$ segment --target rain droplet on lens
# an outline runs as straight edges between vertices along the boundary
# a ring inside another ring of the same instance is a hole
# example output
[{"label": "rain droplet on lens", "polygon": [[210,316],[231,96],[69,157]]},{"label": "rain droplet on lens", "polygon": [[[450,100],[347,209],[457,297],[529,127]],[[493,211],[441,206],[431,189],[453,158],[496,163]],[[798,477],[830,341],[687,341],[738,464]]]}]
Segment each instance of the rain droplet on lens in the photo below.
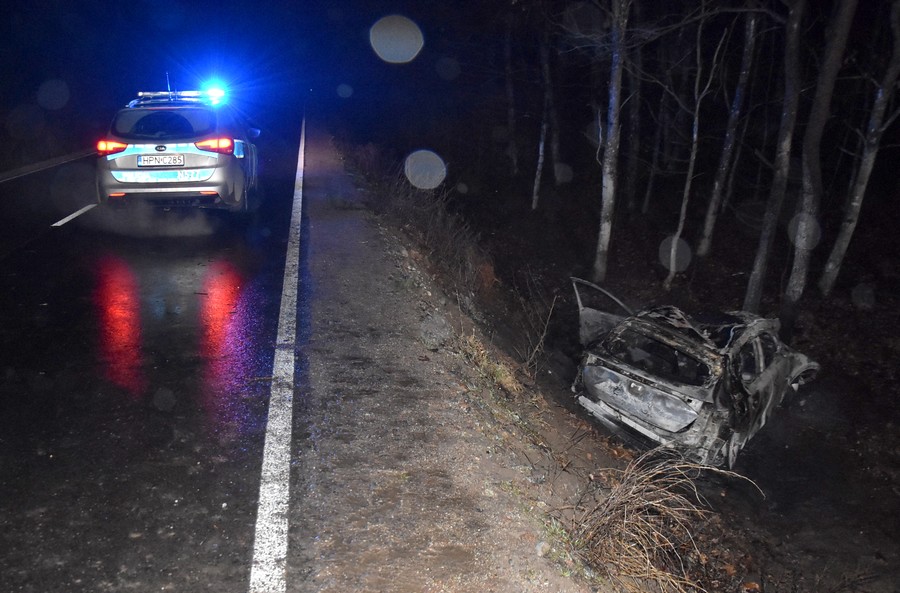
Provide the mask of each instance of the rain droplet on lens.
[{"label": "rain droplet on lens", "polygon": [[[692,253],[691,249],[685,240],[679,237],[675,247],[675,259],[674,266],[676,272],[682,272],[689,267],[692,257]],[[674,235],[670,235],[664,239],[660,245],[658,254],[660,262],[667,270],[671,270],[671,252]]]},{"label": "rain droplet on lens", "polygon": [[170,389],[164,387],[159,389],[154,393],[153,400],[153,404],[159,411],[169,412],[174,409],[176,402],[176,398],[174,392]]},{"label": "rain droplet on lens", "polygon": [[[788,227],[788,235],[790,240],[795,246],[811,250],[817,245],[821,237],[821,228],[817,220],[805,213],[801,212],[792,218]],[[805,222],[805,237],[800,236],[801,230],[801,222]]]},{"label": "rain droplet on lens", "polygon": [[347,84],[338,84],[337,91],[337,95],[341,98],[349,98],[353,93],[353,87]]},{"label": "rain droplet on lens", "polygon": [[418,25],[405,16],[395,14],[380,18],[371,28],[369,34],[370,44],[378,56],[384,61],[397,64],[411,62],[418,54],[424,45],[424,37]]},{"label": "rain droplet on lens", "polygon": [[873,310],[876,302],[875,293],[875,284],[868,282],[862,282],[854,287],[851,292],[851,299],[855,307],[861,310]]},{"label": "rain droplet on lens", "polygon": [[57,110],[62,108],[68,103],[70,96],[69,87],[65,81],[58,79],[50,79],[41,84],[38,90],[37,97],[38,104],[45,109],[50,110]]},{"label": "rain droplet on lens", "polygon": [[421,189],[433,189],[440,185],[445,179],[447,171],[444,160],[432,151],[423,149],[414,152],[407,156],[405,162],[404,171],[405,175],[412,185]]},{"label": "rain droplet on lens", "polygon": [[456,59],[448,57],[443,57],[438,60],[435,67],[439,77],[445,80],[450,81],[456,79],[459,75],[461,71],[459,63]]},{"label": "rain droplet on lens", "polygon": [[566,163],[560,162],[556,162],[554,165],[554,170],[555,180],[559,183],[568,183],[572,181],[574,177],[574,173],[572,167]]}]

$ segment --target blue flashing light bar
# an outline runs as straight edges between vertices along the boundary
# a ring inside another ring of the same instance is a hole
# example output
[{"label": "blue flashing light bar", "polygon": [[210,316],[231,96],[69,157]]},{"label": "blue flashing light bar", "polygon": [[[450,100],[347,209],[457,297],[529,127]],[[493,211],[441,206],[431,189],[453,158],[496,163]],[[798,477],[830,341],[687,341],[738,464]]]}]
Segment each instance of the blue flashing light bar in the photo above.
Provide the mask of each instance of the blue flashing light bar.
[{"label": "blue flashing light bar", "polygon": [[223,87],[208,87],[201,91],[197,90],[179,91],[155,91],[151,92],[143,91],[138,92],[138,98],[128,104],[132,107],[143,104],[162,103],[174,101],[193,101],[204,102],[214,106],[219,106],[226,102],[227,94]]},{"label": "blue flashing light bar", "polygon": [[227,95],[224,85],[218,80],[210,80],[201,85],[204,94],[213,105],[216,105],[225,103]]}]

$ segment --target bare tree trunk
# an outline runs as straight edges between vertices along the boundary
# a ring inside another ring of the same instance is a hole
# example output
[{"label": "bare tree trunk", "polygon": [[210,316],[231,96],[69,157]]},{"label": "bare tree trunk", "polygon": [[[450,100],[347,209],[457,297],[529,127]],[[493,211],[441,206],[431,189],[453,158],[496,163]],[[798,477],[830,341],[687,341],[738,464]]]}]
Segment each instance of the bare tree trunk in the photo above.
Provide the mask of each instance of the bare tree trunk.
[{"label": "bare tree trunk", "polygon": [[727,210],[731,202],[734,192],[734,185],[737,178],[747,133],[747,129],[749,122],[749,118],[745,118],[743,125],[741,127],[740,140],[736,144],[735,155],[730,169],[725,191],[720,212]]},{"label": "bare tree trunk", "polygon": [[561,133],[559,119],[559,115],[552,87],[549,91],[548,118],[549,123],[550,149],[553,163],[554,181],[557,186],[571,179],[571,174],[563,175],[563,161],[561,153]]},{"label": "bare tree trunk", "polygon": [[663,288],[667,291],[671,290],[672,284],[678,271],[677,263],[677,250],[684,227],[692,183],[694,167],[695,167],[699,136],[699,105],[694,114],[694,119],[692,127],[692,146],[690,154],[687,175],[683,190],[682,202],[679,217],[677,228],[672,238],[669,254],[668,268],[669,272],[663,283]]},{"label": "bare tree trunk", "polygon": [[806,286],[811,255],[816,243],[819,230],[817,221],[819,204],[822,192],[821,143],[825,125],[829,116],[834,87],[842,62],[847,39],[856,9],[858,0],[840,0],[837,11],[827,34],[828,40],[804,137],[802,158],[803,180],[802,204],[795,235],[793,264],[781,309],[782,336],[788,341],[791,337],[800,301]]},{"label": "bare tree trunk", "polygon": [[[549,53],[547,36],[542,34],[539,50],[541,64],[542,84],[544,95],[540,136],[538,146],[538,158],[533,186],[532,203],[531,207],[533,211],[537,209],[539,201],[539,193],[545,157],[545,147],[551,113],[553,108],[552,93],[552,82],[550,78]],[[554,153],[554,159],[558,155]]]},{"label": "bare tree trunk", "polygon": [[792,144],[798,108],[800,85],[800,66],[799,62],[800,26],[806,9],[806,0],[795,0],[790,6],[785,35],[784,95],[782,112],[777,144],[774,175],[765,213],[759,243],[742,309],[758,313],[771,249],[774,241],[778,220],[786,191],[789,173]]},{"label": "bare tree trunk", "polygon": [[[629,98],[628,103],[629,124],[624,189],[626,198],[627,210],[632,213],[636,207],[636,199],[638,168],[640,160],[641,121],[642,91],[642,79],[639,73],[643,70],[642,57],[642,48],[641,44],[636,44],[630,55],[632,66],[628,71]],[[633,0],[634,18],[640,23],[640,2]]]},{"label": "bare tree trunk", "polygon": [[705,84],[701,89],[702,55],[701,43],[703,23],[702,22],[697,26],[696,50],[696,68],[694,80],[691,146],[687,174],[683,190],[682,202],[677,229],[671,241],[668,269],[669,273],[664,281],[663,286],[666,291],[670,290],[678,269],[676,264],[678,243],[684,228],[699,144],[700,109],[703,99],[709,91],[717,66],[719,53],[725,39],[725,34],[721,39],[715,51]]},{"label": "bare tree trunk", "polygon": [[891,101],[900,72],[900,0],[893,0],[890,19],[893,41],[893,52],[886,71],[878,88],[866,131],[863,153],[858,166],[844,218],[837,238],[828,259],[818,285],[821,292],[827,296],[832,291],[843,261],[857,225],[864,196],[879,149],[881,137],[885,128],[884,124],[887,108]]},{"label": "bare tree trunk", "polygon": [[[542,81],[544,93],[544,112],[542,126],[542,146],[549,131],[551,157],[553,164],[554,181],[558,186],[560,182],[558,170],[561,161],[560,152],[560,135],[558,114],[556,110],[551,73],[550,52],[550,41],[546,33],[541,36],[541,41],[539,50],[541,67]],[[543,145],[540,152],[543,157]]]},{"label": "bare tree trunk", "polygon": [[602,201],[599,233],[592,273],[592,280],[597,283],[603,283],[606,277],[609,245],[612,227],[612,219],[615,205],[620,134],[621,91],[623,67],[623,46],[631,0],[612,0],[612,8],[613,18],[611,36],[611,60],[607,132],[605,135],[606,143],[603,155],[602,174]]},{"label": "bare tree trunk", "polygon": [[506,27],[504,43],[505,82],[507,103],[507,129],[508,139],[507,154],[510,160],[511,174],[515,178],[519,173],[518,162],[518,151],[516,139],[516,121],[515,98],[513,81],[512,52],[513,20],[510,16],[506,22]]},{"label": "bare tree trunk", "polygon": [[658,174],[660,156],[662,149],[662,121],[663,115],[667,107],[668,93],[662,92],[661,94],[657,120],[653,143],[654,146],[649,175],[641,209],[642,214],[648,214],[650,201],[654,188],[656,177]]},{"label": "bare tree trunk", "polygon": [[684,26],[679,28],[673,45],[661,45],[660,51],[664,52],[663,62],[665,86],[670,92],[676,103],[675,108],[666,113],[666,122],[663,128],[663,167],[666,172],[679,174],[683,171],[690,149],[691,109],[682,108],[693,100],[690,95],[691,89],[690,83],[694,80],[693,73],[682,71],[686,62],[683,56],[690,56],[692,51],[691,42],[687,38],[689,27]]},{"label": "bare tree trunk", "polygon": [[[553,167],[554,180],[557,186],[562,182],[559,171],[562,160],[561,151],[560,128],[554,93],[554,86],[552,82],[550,52],[550,39],[546,33],[542,35],[540,51],[546,113],[545,118],[548,125],[550,140],[550,150]],[[547,132],[542,132],[546,138]]]},{"label": "bare tree trunk", "polygon": [[709,254],[713,232],[718,216],[728,175],[731,168],[732,158],[734,151],[736,134],[741,115],[754,53],[756,37],[757,13],[747,12],[745,19],[745,34],[740,73],[729,115],[724,142],[718,168],[715,176],[711,195],[706,214],[702,235],[697,252],[698,256],[705,257]]},{"label": "bare tree trunk", "polygon": [[545,154],[545,145],[548,127],[548,119],[549,103],[545,95],[540,136],[538,146],[538,158],[533,187],[532,202],[531,207],[532,211],[537,210],[539,199],[539,192],[544,164]]}]

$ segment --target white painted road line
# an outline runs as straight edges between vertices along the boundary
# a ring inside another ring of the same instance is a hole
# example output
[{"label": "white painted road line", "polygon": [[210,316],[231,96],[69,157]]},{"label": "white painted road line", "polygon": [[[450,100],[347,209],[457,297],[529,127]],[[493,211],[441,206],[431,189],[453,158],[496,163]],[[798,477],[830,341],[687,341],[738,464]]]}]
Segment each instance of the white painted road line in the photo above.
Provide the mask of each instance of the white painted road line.
[{"label": "white painted road line", "polygon": [[60,227],[97,206],[97,204],[89,204],[70,215],[52,224],[51,227]]},{"label": "white painted road line", "polygon": [[284,593],[286,589],[286,564],[287,560],[289,488],[296,326],[297,293],[299,274],[299,260],[305,142],[305,118],[302,127],[291,219],[288,240],[275,354],[263,458],[249,589],[249,593]]}]

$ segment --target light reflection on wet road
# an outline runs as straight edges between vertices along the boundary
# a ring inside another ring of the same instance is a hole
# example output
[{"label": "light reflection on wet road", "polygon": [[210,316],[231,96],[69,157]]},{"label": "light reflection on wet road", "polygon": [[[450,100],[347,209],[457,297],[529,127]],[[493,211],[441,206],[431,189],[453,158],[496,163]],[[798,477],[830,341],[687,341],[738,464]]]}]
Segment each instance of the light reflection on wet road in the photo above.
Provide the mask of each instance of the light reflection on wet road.
[{"label": "light reflection on wet road", "polygon": [[[5,200],[0,225],[13,225],[0,262],[0,532],[0,592],[163,590],[247,591],[272,358],[286,233],[283,211],[290,208],[291,180],[269,179],[266,195],[269,199],[252,222],[236,223],[218,215],[199,215],[203,225],[172,214],[134,222],[144,236],[130,238],[119,233],[130,224],[98,208],[60,229],[48,230],[58,209],[30,206],[28,214],[13,220],[9,208],[27,192],[26,184],[0,188],[15,195]],[[105,218],[115,222],[115,233],[97,227]],[[194,237],[183,229],[200,229]]]}]

